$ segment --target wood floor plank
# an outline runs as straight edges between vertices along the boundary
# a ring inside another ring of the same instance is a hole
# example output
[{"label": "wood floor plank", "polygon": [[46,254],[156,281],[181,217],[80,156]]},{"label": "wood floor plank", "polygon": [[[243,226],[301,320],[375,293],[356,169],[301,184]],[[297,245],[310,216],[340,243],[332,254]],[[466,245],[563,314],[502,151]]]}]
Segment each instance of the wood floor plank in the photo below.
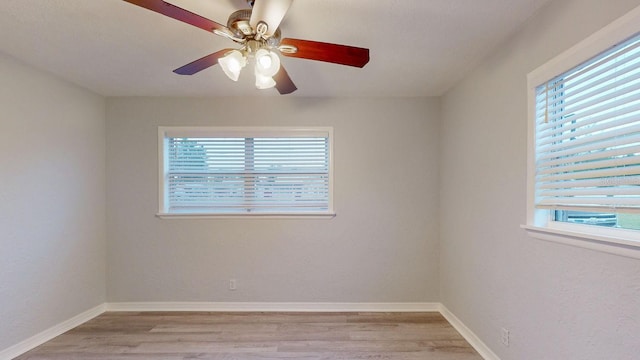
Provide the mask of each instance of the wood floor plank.
[{"label": "wood floor plank", "polygon": [[93,319],[15,359],[18,360],[57,360],[61,359],[114,360],[278,360],[286,359],[311,360],[477,360],[482,359],[452,326],[438,313],[271,313],[255,312],[251,313],[179,312],[108,312]]}]

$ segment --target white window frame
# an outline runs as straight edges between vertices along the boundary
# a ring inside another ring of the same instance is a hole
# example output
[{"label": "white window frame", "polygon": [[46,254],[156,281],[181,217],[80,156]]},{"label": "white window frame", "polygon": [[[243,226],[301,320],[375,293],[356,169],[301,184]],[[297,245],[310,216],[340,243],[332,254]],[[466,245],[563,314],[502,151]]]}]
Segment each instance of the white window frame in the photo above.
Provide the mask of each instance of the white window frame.
[{"label": "white window frame", "polygon": [[[172,126],[158,126],[158,212],[156,216],[162,219],[197,219],[230,218],[303,218],[307,219],[314,218],[323,219],[335,217],[334,200],[333,129],[332,127],[228,127],[214,126],[194,127]],[[274,136],[288,137],[309,135],[314,136],[320,133],[324,133],[328,135],[329,157],[329,195],[328,210],[320,212],[267,212],[263,213],[257,212],[229,213],[184,213],[168,212],[168,203],[165,178],[168,170],[168,160],[165,153],[169,137],[182,137],[186,135],[196,137],[218,137],[222,136],[237,137],[258,137],[263,136],[267,137]]]},{"label": "white window frame", "polygon": [[535,152],[535,136],[536,132],[535,123],[536,115],[535,111],[536,87],[561,74],[587,61],[615,45],[620,43],[640,32],[640,6],[620,18],[530,73],[527,77],[528,86],[528,139],[527,190],[527,224],[522,226],[531,237],[623,256],[640,259],[640,231],[618,229],[554,221],[551,210],[540,210],[535,208],[535,177],[536,173]]}]

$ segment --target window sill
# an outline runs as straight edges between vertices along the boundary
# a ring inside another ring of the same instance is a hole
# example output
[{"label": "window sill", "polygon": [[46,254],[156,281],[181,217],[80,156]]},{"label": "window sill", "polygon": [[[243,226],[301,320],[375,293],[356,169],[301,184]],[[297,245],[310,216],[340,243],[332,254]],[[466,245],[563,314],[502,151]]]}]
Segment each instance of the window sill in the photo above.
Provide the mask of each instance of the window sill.
[{"label": "window sill", "polygon": [[212,214],[175,213],[159,213],[155,215],[161,219],[187,219],[191,220],[196,219],[196,220],[209,219],[249,219],[247,218],[256,219],[331,219],[335,217],[337,213],[311,213],[307,214],[291,213],[280,213],[276,214],[272,213],[251,213],[233,214],[229,213],[225,214],[218,214],[210,213]]},{"label": "window sill", "polygon": [[592,234],[576,231],[546,227],[527,225],[521,225],[521,228],[525,229],[529,236],[542,240],[578,247],[631,258],[640,259],[640,241],[630,239],[623,237]]}]

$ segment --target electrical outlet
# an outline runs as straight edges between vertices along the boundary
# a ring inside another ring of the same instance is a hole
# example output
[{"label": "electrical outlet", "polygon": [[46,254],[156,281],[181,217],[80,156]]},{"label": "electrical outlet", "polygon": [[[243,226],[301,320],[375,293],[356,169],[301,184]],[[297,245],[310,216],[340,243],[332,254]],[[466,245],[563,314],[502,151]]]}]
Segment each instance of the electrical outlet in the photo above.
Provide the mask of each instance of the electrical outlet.
[{"label": "electrical outlet", "polygon": [[510,333],[508,329],[504,328],[502,328],[501,331],[501,341],[504,346],[507,347],[509,346],[510,337]]},{"label": "electrical outlet", "polygon": [[236,279],[230,279],[229,282],[229,290],[233,291],[237,289]]}]

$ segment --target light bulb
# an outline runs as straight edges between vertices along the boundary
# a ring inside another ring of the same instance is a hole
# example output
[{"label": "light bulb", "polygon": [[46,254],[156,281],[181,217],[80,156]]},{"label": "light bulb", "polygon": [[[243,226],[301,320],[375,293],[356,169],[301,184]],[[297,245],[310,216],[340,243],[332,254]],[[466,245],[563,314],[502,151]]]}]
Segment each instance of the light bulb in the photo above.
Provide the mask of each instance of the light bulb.
[{"label": "light bulb", "polygon": [[272,66],[272,62],[273,62],[270,56],[261,56],[258,60],[260,64],[260,67],[266,69],[266,68],[270,68]]},{"label": "light bulb", "polygon": [[236,50],[232,50],[222,57],[218,59],[218,62],[222,68],[224,72],[231,80],[236,81],[238,80],[241,70],[246,64],[246,58],[240,51]]},{"label": "light bulb", "polygon": [[230,58],[228,64],[228,68],[230,72],[235,73],[240,71],[241,69],[240,62],[235,58]]},{"label": "light bulb", "polygon": [[263,76],[268,77],[272,77],[279,71],[280,67],[280,60],[275,52],[264,49],[259,49],[256,53],[256,72]]}]

